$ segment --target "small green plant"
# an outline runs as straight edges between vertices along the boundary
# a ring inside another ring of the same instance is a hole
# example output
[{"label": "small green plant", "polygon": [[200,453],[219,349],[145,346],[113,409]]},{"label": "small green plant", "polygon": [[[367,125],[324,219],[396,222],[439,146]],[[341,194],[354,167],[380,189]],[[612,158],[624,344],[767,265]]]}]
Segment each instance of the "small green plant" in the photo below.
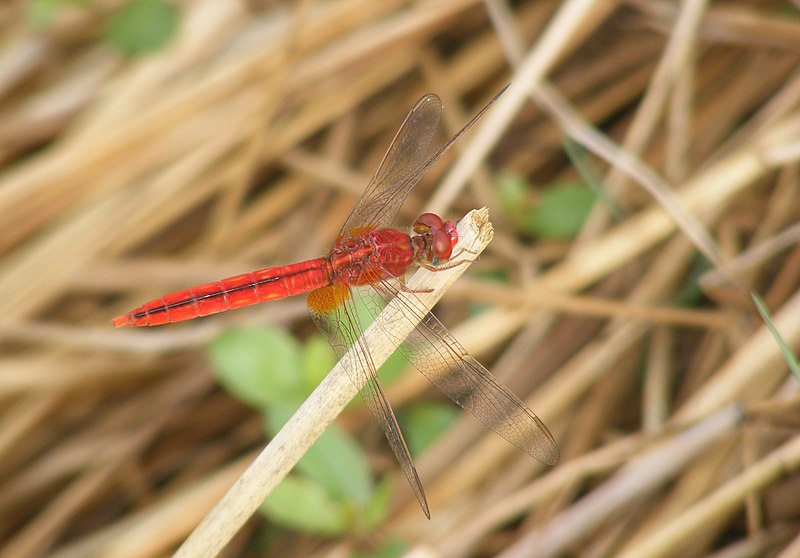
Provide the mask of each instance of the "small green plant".
[{"label": "small green plant", "polygon": [[460,414],[458,408],[452,405],[445,405],[434,403],[420,403],[409,407],[405,412],[400,413],[398,419],[403,425],[406,432],[406,441],[412,454],[422,453],[426,449],[437,439],[440,434],[448,429]]},{"label": "small green plant", "polygon": [[84,8],[90,4],[90,0],[32,0],[27,7],[27,18],[30,23],[37,27],[43,27],[49,25],[57,15],[57,13],[63,9],[71,7]]},{"label": "small green plant", "polygon": [[[299,462],[294,471],[270,494],[260,509],[274,523],[310,534],[334,535],[372,530],[384,521],[388,512],[391,488],[387,481],[375,482],[363,451],[348,433],[335,424],[329,427]],[[263,413],[266,433],[271,437],[277,433],[336,362],[335,356],[325,340],[316,334],[303,344],[282,329],[273,327],[231,329],[212,341],[209,351],[214,370],[220,383],[229,393]],[[425,403],[409,407],[399,418],[413,454],[420,452],[448,427],[457,414],[457,409],[452,406]],[[400,354],[394,354],[381,369],[381,378],[390,384],[408,365]],[[369,316],[363,307],[358,308],[365,327]]]},{"label": "small green plant", "polygon": [[[261,511],[275,523],[309,533],[324,535],[333,535],[375,525],[383,520],[387,488],[378,489],[372,480],[364,454],[350,436],[336,425],[331,425],[298,464],[297,468],[273,492],[264,502]],[[266,433],[272,437],[287,421],[314,387],[321,370],[329,370],[335,362],[333,352],[323,348],[324,339],[318,336],[303,345],[282,329],[274,327],[233,329],[220,335],[210,346],[210,354],[218,380],[225,389],[241,401],[259,410],[264,415]]]},{"label": "small green plant", "polygon": [[[112,13],[107,22],[104,32],[104,40],[124,55],[132,57],[140,56],[163,49],[176,35],[179,27],[180,17],[179,8],[166,0],[130,0]],[[89,8],[92,0],[33,0],[28,7],[28,19],[34,26],[43,27],[50,25],[60,10],[70,7]]]},{"label": "small green plant", "polygon": [[529,199],[530,185],[524,177],[513,173],[503,173],[497,183],[501,203],[517,227],[532,236],[549,239],[563,240],[574,237],[583,225],[596,198],[595,194],[580,183],[563,183],[552,185],[543,192],[535,203]]},{"label": "small green plant", "polygon": [[180,15],[177,7],[165,0],[131,0],[114,13],[109,20],[106,29],[105,38],[108,43],[114,46],[122,53],[129,56],[139,56],[159,50],[167,45],[177,33]]},{"label": "small green plant", "polygon": [[391,538],[382,543],[378,548],[371,552],[357,552],[352,555],[352,558],[399,558],[407,553],[408,549],[406,543],[400,539],[396,538]]}]

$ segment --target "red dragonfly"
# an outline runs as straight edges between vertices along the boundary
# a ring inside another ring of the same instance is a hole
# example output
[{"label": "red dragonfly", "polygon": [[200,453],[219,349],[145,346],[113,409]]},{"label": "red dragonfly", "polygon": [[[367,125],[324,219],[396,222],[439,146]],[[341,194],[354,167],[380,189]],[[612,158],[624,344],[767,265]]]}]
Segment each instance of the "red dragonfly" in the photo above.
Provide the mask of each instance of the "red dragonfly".
[{"label": "red dragonfly", "polygon": [[[394,138],[377,171],[351,213],[327,256],[289,265],[262,269],[163,296],[113,320],[115,327],[157,325],[181,321],[308,292],[308,307],[313,319],[340,358],[358,341],[362,331],[353,302],[356,292],[375,316],[400,291],[406,292],[412,302],[405,305],[406,318],[419,324],[403,341],[386,326],[383,333],[402,342],[399,349],[418,370],[451,399],[505,439],[544,464],[556,464],[559,456],[557,445],[544,423],[510,390],[496,381],[486,368],[468,354],[462,346],[402,283],[403,274],[414,264],[434,271],[465,263],[457,261],[452,251],[458,239],[454,224],[430,213],[422,214],[413,225],[411,234],[389,227],[411,189],[460,135],[472,126],[502,94],[504,89],[435,153],[427,155],[439,122],[443,104],[435,93],[423,96],[413,107]],[[395,416],[378,381],[377,371],[368,352],[363,355],[350,361],[348,371],[356,385],[364,385],[361,395],[381,426],[427,518],[431,517],[425,494]],[[372,288],[352,290],[367,285]]]}]

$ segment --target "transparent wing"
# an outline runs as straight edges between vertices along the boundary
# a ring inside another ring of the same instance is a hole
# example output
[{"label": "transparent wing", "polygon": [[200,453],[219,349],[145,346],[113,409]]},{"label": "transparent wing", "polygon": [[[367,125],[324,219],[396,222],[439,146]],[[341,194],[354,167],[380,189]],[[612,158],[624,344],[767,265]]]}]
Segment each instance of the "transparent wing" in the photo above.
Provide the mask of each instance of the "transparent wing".
[{"label": "transparent wing", "polygon": [[387,152],[373,177],[342,228],[340,236],[353,234],[361,230],[371,230],[390,226],[410,191],[428,170],[450,147],[456,139],[473,125],[505,90],[505,87],[460,130],[435,152],[428,157],[429,147],[438,126],[442,109],[442,102],[436,94],[428,94],[419,99],[407,116],[390,145]]},{"label": "transparent wing", "polygon": [[381,228],[390,225],[411,189],[419,180],[429,165],[425,165],[428,158],[429,146],[438,127],[442,109],[442,102],[436,94],[427,94],[418,100],[405,119],[391,143],[376,172],[342,228],[342,234],[347,234],[362,227],[373,228]]},{"label": "transparent wing", "polygon": [[[506,387],[498,382],[487,369],[471,356],[436,317],[431,313],[413,293],[404,291],[402,300],[406,309],[397,320],[415,320],[420,322],[409,336],[404,339],[394,332],[390,324],[383,328],[386,335],[399,344],[399,350],[425,377],[453,401],[470,412],[486,426],[511,443],[534,458],[548,465],[554,465],[559,460],[559,451],[556,442],[546,426],[523,402]],[[368,291],[359,293],[372,314],[377,315],[388,302],[399,293],[397,283],[390,281],[381,281]]]},{"label": "transparent wing", "polygon": [[[308,307],[315,323],[326,338],[340,359],[348,358],[343,363],[355,385],[362,385],[361,396],[383,430],[391,448],[397,459],[425,515],[430,519],[430,512],[421,481],[413,464],[411,456],[396,419],[379,382],[377,372],[367,346],[362,337],[362,328],[352,301],[352,294],[349,287],[335,284],[311,292],[308,298]],[[348,350],[355,344],[359,345],[361,350],[348,354]]]}]

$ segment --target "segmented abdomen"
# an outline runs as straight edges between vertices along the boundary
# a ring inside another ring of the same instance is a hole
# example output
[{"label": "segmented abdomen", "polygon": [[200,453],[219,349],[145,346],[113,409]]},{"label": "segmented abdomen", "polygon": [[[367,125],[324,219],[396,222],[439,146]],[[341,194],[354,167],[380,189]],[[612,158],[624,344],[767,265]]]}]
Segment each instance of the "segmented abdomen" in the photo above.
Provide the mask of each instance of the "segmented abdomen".
[{"label": "segmented abdomen", "polygon": [[327,258],[316,259],[280,267],[267,268],[179,291],[151,301],[125,315],[114,318],[113,323],[116,327],[133,326],[151,326],[187,320],[271,300],[279,299],[307,292],[331,284],[330,264]]}]

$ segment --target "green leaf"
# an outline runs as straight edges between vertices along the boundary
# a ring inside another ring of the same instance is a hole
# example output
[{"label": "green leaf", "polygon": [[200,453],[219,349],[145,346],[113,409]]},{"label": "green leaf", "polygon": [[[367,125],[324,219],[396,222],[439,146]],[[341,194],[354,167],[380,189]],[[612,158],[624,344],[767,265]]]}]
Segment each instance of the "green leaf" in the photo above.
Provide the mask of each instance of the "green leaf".
[{"label": "green leaf", "polygon": [[138,56],[161,49],[171,41],[177,32],[179,24],[179,11],[177,7],[165,0],[132,0],[119,9],[110,17],[105,32],[106,40],[117,48],[122,53],[129,56]]},{"label": "green leaf", "polygon": [[781,350],[788,365],[792,373],[798,382],[800,382],[800,367],[791,349],[780,334],[771,317],[769,310],[763,300],[758,294],[751,292],[752,298],[759,312],[773,337]]},{"label": "green leaf", "polygon": [[383,384],[387,386],[391,385],[399,379],[404,371],[411,365],[402,354],[397,351],[391,355],[380,369],[379,374]]},{"label": "green leaf", "polygon": [[298,409],[301,404],[293,402],[271,402],[264,411],[264,415],[266,420],[265,425],[265,430],[270,438],[274,437]]},{"label": "green leaf", "polygon": [[412,406],[402,412],[401,419],[406,440],[411,453],[415,455],[421,453],[443,433],[451,426],[458,416],[459,409],[451,405],[447,405],[431,403],[421,403]]},{"label": "green leaf", "polygon": [[[345,499],[362,508],[370,499],[373,491],[371,474],[366,458],[361,449],[352,437],[333,423],[322,434],[298,463],[298,469],[324,487],[330,495],[338,499]],[[296,411],[296,407],[278,404],[271,406],[268,413],[271,423],[268,427],[272,436],[283,426]]]},{"label": "green leaf", "polygon": [[390,510],[391,497],[393,493],[393,486],[389,477],[387,476],[373,488],[373,496],[363,513],[363,523],[369,532],[376,530],[386,519]]},{"label": "green leaf", "polygon": [[52,23],[60,10],[70,7],[85,7],[89,5],[89,0],[33,0],[28,4],[26,16],[29,22],[36,27],[44,27]]},{"label": "green leaf", "polygon": [[527,222],[527,229],[537,235],[545,238],[558,239],[566,239],[574,237],[583,225],[595,200],[595,196],[590,190],[579,184],[566,183],[548,188],[542,195],[537,205],[529,215]]},{"label": "green leaf", "polygon": [[504,172],[499,175],[496,185],[500,203],[505,211],[518,227],[524,220],[530,204],[528,191],[532,188],[527,179],[519,174],[511,172]]},{"label": "green leaf", "polygon": [[298,464],[300,470],[323,485],[332,496],[345,499],[362,508],[371,500],[373,491],[372,477],[366,457],[357,443],[343,430],[334,424],[329,426]]},{"label": "green leaf", "polygon": [[531,201],[531,186],[525,177],[514,173],[502,173],[497,182],[497,191],[504,209],[516,226],[530,235],[554,239],[567,239],[573,237],[578,232],[585,221],[596,197],[591,191],[577,183],[564,183],[549,188],[543,192],[535,206]]},{"label": "green leaf", "polygon": [[[399,378],[409,365],[409,363],[401,353],[395,351],[378,371],[381,379],[386,385],[390,385]],[[373,315],[364,303],[362,298],[356,295],[354,301],[359,321],[364,331],[370,326],[374,320]]]},{"label": "green leaf", "polygon": [[353,554],[351,558],[399,558],[407,553],[408,548],[406,543],[400,538],[393,537],[384,542],[382,545],[375,550],[370,552],[357,552]]},{"label": "green leaf", "polygon": [[497,268],[492,268],[477,270],[473,275],[479,279],[484,280],[488,282],[506,285],[510,283],[508,270],[499,267]]},{"label": "green leaf", "polygon": [[[331,497],[345,501],[358,508],[364,508],[372,497],[373,490],[372,477],[365,455],[354,439],[334,423],[326,429],[298,463],[297,469],[322,486]],[[286,405],[273,405],[268,412],[271,423],[268,427],[273,436],[293,414],[296,409]]]},{"label": "green leaf", "polygon": [[263,410],[272,404],[284,403],[288,402],[298,404],[305,396],[300,376],[300,345],[293,337],[280,328],[243,328],[228,331],[219,336],[211,343],[209,350],[215,373],[221,385],[228,391],[242,401],[252,406]]},{"label": "green leaf", "polygon": [[335,365],[338,360],[332,349],[326,340],[319,334],[315,334],[308,339],[303,348],[302,355],[302,374],[303,382],[306,392],[310,394],[313,389],[317,387],[327,374]]},{"label": "green leaf", "polygon": [[311,534],[324,535],[337,535],[347,531],[352,522],[346,505],[331,498],[322,487],[312,480],[294,475],[290,475],[277,485],[261,505],[260,510],[272,521],[283,526]]}]

